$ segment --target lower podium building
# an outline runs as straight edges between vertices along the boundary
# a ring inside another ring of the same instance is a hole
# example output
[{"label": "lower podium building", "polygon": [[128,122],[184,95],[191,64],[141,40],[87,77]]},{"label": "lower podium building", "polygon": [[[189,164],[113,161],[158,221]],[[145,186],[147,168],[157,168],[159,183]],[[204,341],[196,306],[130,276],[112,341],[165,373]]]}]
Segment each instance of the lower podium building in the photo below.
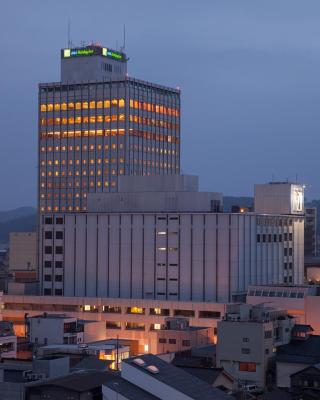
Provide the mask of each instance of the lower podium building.
[{"label": "lower podium building", "polygon": [[115,193],[96,193],[88,195],[88,213],[46,214],[41,216],[39,238],[40,277],[43,295],[55,296],[209,302],[228,302],[241,300],[249,285],[266,284],[303,284],[304,238],[303,192],[302,186],[287,183],[275,183],[255,186],[255,209],[260,212],[234,213],[222,213],[222,194],[198,192],[198,182],[195,176],[167,176],[147,176],[119,177],[119,191]]}]

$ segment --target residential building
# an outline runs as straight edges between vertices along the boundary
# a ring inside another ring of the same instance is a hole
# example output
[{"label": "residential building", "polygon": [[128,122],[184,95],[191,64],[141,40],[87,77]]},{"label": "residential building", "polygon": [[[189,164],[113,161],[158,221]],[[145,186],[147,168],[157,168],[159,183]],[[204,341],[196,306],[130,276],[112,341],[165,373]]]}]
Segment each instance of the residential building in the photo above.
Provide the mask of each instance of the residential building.
[{"label": "residential building", "polygon": [[313,257],[317,256],[317,208],[315,207],[305,207],[305,256],[308,257]]},{"label": "residential building", "polygon": [[39,84],[39,213],[87,211],[87,197],[89,193],[117,191],[119,175],[127,175],[180,174],[180,90],[171,88],[127,77],[127,58],[125,54],[94,44],[81,48],[63,49],[61,53],[61,82]]},{"label": "residential building", "polygon": [[[303,214],[265,214],[258,198],[256,204],[261,213],[221,213],[221,193],[199,193],[197,178],[178,175],[157,177],[119,177],[119,192],[88,195],[88,213],[43,214],[40,221],[41,229],[39,239],[42,291],[43,295],[52,295],[148,299],[190,301],[229,302],[244,298],[248,285],[274,283],[303,283]],[[275,185],[260,185],[259,187],[270,186],[276,194],[279,187]],[[286,201],[291,204],[290,196]]]},{"label": "residential building", "polygon": [[69,399],[80,400],[84,399],[89,400],[102,400],[102,384],[113,377],[108,371],[80,371],[74,373],[68,374],[64,376],[44,381],[32,382],[25,385],[26,389],[25,400],[38,400],[46,398],[53,400]]},{"label": "residential building", "polygon": [[278,310],[262,305],[253,306],[245,304],[232,304],[227,306],[226,313],[223,320],[218,322],[217,361],[217,365],[233,376],[236,381],[243,384],[254,384],[263,389],[267,382],[267,372],[271,365],[274,355],[274,349],[279,345],[289,343],[291,336],[291,331],[294,325],[294,320],[288,316],[286,312],[282,310]]},{"label": "residential building", "polygon": [[188,318],[182,318],[173,317],[169,318],[165,318],[165,325],[155,324],[153,326],[153,331],[149,332],[149,337],[150,341],[149,352],[153,354],[168,353],[174,353],[189,350],[192,348],[207,345],[212,339],[214,335],[213,328],[190,326]]},{"label": "residential building", "polygon": [[12,322],[8,321],[0,321],[0,360],[10,358],[8,359],[13,359],[17,357],[17,338],[14,333],[13,324]]},{"label": "residential building", "polygon": [[292,315],[299,324],[306,324],[311,325],[314,331],[314,334],[320,335],[320,322],[319,318],[320,298],[320,287],[316,285],[253,285],[248,288],[246,300],[248,304],[257,305],[255,304],[267,303],[273,307],[287,310],[288,314]]},{"label": "residential building", "polygon": [[213,329],[213,334],[210,338],[210,342],[215,340],[217,322],[224,314],[225,307],[224,303],[206,302],[166,301],[135,299],[70,297],[62,296],[23,296],[3,295],[3,317],[7,320],[13,320],[16,334],[21,337],[26,335],[25,328],[26,324],[25,317],[26,312],[29,317],[36,316],[41,312],[52,314],[62,313],[71,318],[99,321],[103,321],[105,325],[105,338],[112,339],[117,338],[139,341],[139,347],[138,352],[148,352],[151,345],[149,333],[153,331],[155,324],[163,326],[167,317],[185,317],[189,319],[191,326],[209,327]]},{"label": "residential building", "polygon": [[37,236],[36,232],[10,232],[9,257],[9,268],[10,272],[17,271],[34,271],[38,268],[37,259]]},{"label": "residential building", "polygon": [[31,343],[39,345],[60,344],[75,344],[92,342],[93,341],[105,339],[105,323],[101,321],[82,320],[61,314],[51,314],[45,313],[41,315],[27,317],[27,322],[28,330],[27,334]]},{"label": "residential building", "polygon": [[55,354],[74,355],[78,355],[95,356],[97,359],[108,362],[104,365],[111,369],[116,370],[121,369],[121,364],[123,359],[129,358],[130,354],[130,346],[126,344],[121,340],[119,340],[113,343],[109,340],[100,340],[100,341],[83,344],[54,344],[43,347],[39,349],[39,353],[48,357]]},{"label": "residential building", "polygon": [[299,325],[293,333],[292,340],[287,344],[277,348],[276,359],[276,376],[277,378],[276,383],[279,388],[290,388],[291,383],[290,381],[290,377],[297,372],[301,371],[315,364],[320,363],[320,336],[311,334],[313,329],[308,325]]},{"label": "residential building", "polygon": [[137,358],[131,358],[124,360],[120,376],[103,384],[102,392],[104,400],[115,400],[119,398],[124,400],[143,399],[149,400],[154,399],[178,399],[185,400],[189,399],[210,400],[231,399],[232,397],[213,387],[206,382],[170,364],[151,354],[147,354]]},{"label": "residential building", "polygon": [[310,257],[305,257],[305,264],[304,262],[305,270],[305,277],[308,284],[314,284],[319,285],[320,283],[320,256],[312,256]]},{"label": "residential building", "polygon": [[318,363],[295,373],[290,376],[291,382],[290,390],[293,395],[293,400],[297,400],[301,399],[308,400],[318,400],[320,397],[320,363]]}]

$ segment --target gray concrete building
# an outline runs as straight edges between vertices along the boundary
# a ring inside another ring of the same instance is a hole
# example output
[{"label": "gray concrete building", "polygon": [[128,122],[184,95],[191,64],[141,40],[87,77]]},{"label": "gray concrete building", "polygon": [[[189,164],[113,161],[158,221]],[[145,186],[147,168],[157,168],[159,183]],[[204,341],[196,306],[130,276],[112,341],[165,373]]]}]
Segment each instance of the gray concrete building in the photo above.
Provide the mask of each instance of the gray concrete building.
[{"label": "gray concrete building", "polygon": [[[119,178],[119,192],[88,195],[88,213],[45,214],[41,216],[40,247],[40,256],[42,291],[43,295],[53,295],[195,301],[227,302],[239,299],[251,284],[286,283],[303,283],[303,246],[304,224],[303,213],[283,214],[263,213],[263,207],[256,198],[259,213],[221,213],[222,198],[220,193],[203,193],[197,191],[197,182],[194,177],[169,176],[165,177],[134,177],[130,184],[130,177]],[[272,188],[275,192],[279,187],[272,184]],[[292,202],[289,195],[287,202]]]},{"label": "gray concrete building", "polygon": [[267,372],[271,365],[271,361],[274,356],[274,349],[278,346],[289,343],[291,339],[291,331],[295,323],[293,319],[288,316],[286,311],[273,309],[262,304],[254,306],[246,304],[233,304],[227,306],[225,317],[218,324],[217,359],[217,366],[225,369],[241,385],[254,384],[263,389],[266,384]]}]

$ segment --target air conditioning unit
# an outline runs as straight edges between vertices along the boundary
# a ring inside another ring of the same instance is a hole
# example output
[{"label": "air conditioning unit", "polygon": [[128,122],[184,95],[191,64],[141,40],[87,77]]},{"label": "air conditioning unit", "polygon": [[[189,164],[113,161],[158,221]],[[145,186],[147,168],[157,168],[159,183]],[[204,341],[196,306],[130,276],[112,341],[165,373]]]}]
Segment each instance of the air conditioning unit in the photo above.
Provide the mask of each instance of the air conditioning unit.
[{"label": "air conditioning unit", "polygon": [[32,370],[25,370],[24,372],[23,370],[22,376],[24,379],[29,380],[31,379],[32,374]]}]

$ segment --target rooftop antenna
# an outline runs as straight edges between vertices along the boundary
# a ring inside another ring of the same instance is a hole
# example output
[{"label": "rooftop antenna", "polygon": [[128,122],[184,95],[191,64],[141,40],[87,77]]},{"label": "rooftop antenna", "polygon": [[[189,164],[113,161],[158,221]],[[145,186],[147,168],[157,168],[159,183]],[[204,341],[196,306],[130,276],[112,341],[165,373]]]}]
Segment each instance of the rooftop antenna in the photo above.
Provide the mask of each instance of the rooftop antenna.
[{"label": "rooftop antenna", "polygon": [[67,47],[70,48],[72,47],[71,38],[71,25],[70,18],[68,18],[68,23],[67,36],[68,44],[67,42]]},{"label": "rooftop antenna", "polygon": [[120,49],[121,52],[124,52],[125,51],[126,39],[126,32],[125,25],[124,23],[123,30],[123,44]]}]

